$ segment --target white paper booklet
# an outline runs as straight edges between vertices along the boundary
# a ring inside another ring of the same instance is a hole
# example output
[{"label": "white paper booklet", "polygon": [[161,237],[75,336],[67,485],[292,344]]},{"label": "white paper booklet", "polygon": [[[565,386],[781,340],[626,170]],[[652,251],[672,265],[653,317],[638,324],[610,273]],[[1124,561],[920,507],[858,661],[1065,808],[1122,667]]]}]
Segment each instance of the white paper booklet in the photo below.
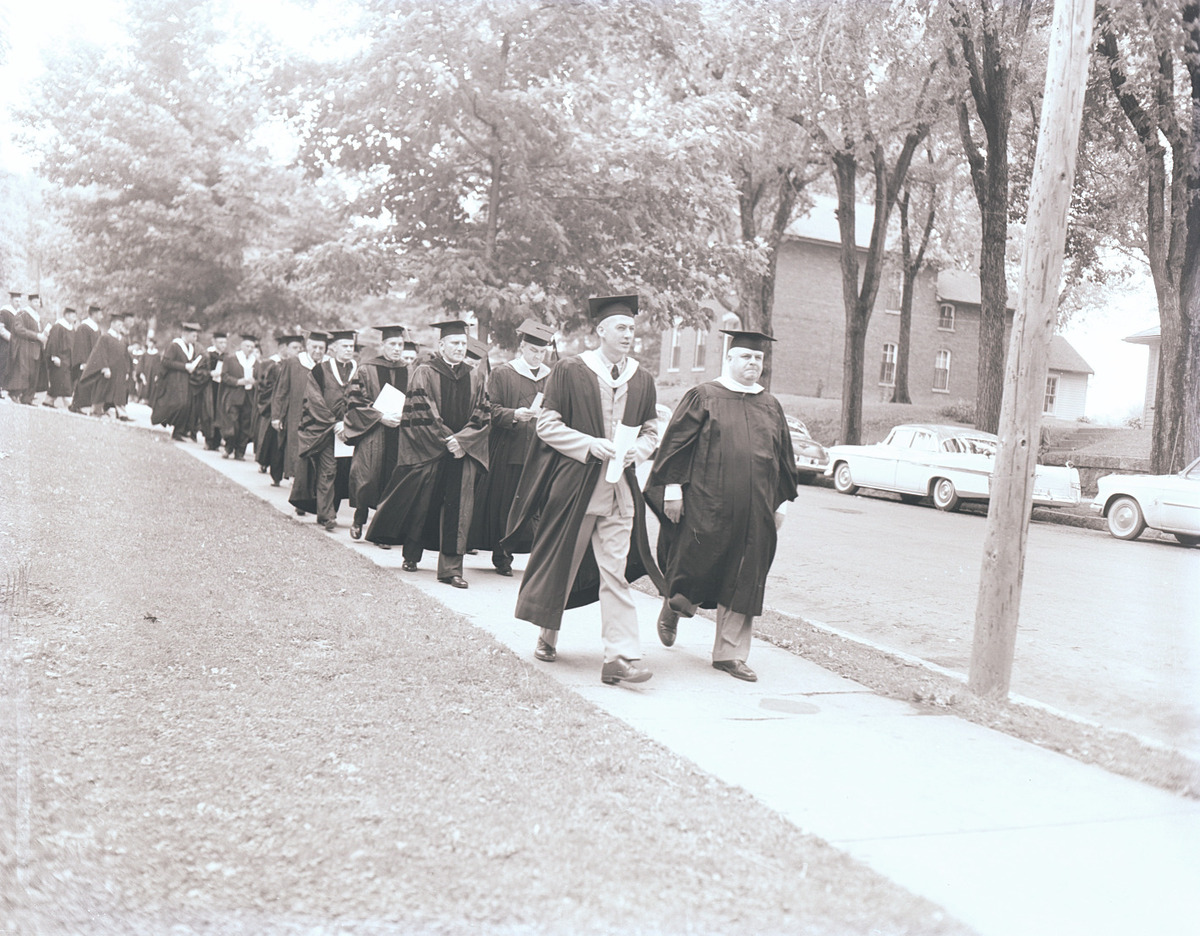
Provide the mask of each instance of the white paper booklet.
[{"label": "white paper booklet", "polygon": [[399,418],[402,414],[406,399],[406,395],[391,384],[385,383],[372,405],[376,410],[385,415]]},{"label": "white paper booklet", "polygon": [[609,483],[616,483],[621,476],[624,468],[625,457],[635,444],[640,432],[640,426],[630,426],[620,422],[616,427],[613,441],[616,452],[615,456],[610,462],[607,468],[606,479]]}]

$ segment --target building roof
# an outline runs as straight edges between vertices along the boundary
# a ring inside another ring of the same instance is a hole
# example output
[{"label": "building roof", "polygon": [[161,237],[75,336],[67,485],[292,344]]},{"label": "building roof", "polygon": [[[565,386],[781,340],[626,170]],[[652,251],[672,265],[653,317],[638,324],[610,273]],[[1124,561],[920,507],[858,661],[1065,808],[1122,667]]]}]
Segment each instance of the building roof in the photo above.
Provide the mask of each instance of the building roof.
[{"label": "building roof", "polygon": [[1049,352],[1048,369],[1061,372],[1094,374],[1094,371],[1078,352],[1063,336],[1056,334],[1052,337]]},{"label": "building roof", "polygon": [[1160,326],[1154,326],[1138,332],[1123,339],[1125,342],[1149,345],[1154,344],[1161,341],[1161,331]]},{"label": "building roof", "polygon": [[[837,199],[831,196],[818,194],[813,196],[813,205],[805,214],[794,220],[785,233],[788,237],[836,245],[840,245],[841,239],[837,216]],[[858,203],[855,210],[855,240],[858,247],[865,249],[869,247],[874,216],[873,205]]]},{"label": "building roof", "polygon": [[[938,272],[936,288],[939,301],[979,306],[981,301],[981,291],[979,275],[969,271],[953,269],[945,269]],[[1009,289],[1007,311],[1015,311],[1015,292]]]}]

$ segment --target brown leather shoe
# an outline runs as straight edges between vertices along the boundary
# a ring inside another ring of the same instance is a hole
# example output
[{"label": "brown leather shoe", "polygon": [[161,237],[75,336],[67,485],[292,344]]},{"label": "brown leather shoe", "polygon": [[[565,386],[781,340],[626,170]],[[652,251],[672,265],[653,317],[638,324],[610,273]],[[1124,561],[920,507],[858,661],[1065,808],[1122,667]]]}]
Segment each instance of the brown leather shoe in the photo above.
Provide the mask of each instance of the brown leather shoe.
[{"label": "brown leather shoe", "polygon": [[619,657],[615,660],[603,663],[601,679],[604,684],[614,685],[621,682],[640,683],[649,680],[652,676],[652,672],[645,668],[638,666],[636,661],[630,660],[624,657]]},{"label": "brown leather shoe", "polygon": [[456,588],[465,589],[469,587],[469,583],[462,577],[457,575],[439,578],[438,581],[447,584],[451,585]]},{"label": "brown leather shoe", "polygon": [[745,664],[745,662],[738,660],[728,660],[726,661],[712,661],[713,668],[727,673],[735,678],[749,682],[757,682],[757,674]]},{"label": "brown leather shoe", "polygon": [[414,572],[418,571],[418,564],[414,561],[408,560],[404,560],[402,564],[402,570],[408,572]]},{"label": "brown leather shoe", "polygon": [[666,647],[672,647],[676,639],[679,615],[665,599],[657,621],[657,633],[661,643]]},{"label": "brown leather shoe", "polygon": [[544,662],[555,662],[557,658],[556,648],[540,637],[539,636],[534,654],[535,658]]}]

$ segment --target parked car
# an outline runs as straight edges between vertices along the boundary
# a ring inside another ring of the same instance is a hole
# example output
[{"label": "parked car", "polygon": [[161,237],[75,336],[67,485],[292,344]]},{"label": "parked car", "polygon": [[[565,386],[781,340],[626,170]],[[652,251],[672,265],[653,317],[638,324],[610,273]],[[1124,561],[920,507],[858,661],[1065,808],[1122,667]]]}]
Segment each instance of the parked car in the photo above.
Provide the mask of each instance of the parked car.
[{"label": "parked car", "polygon": [[[830,464],[826,472],[839,492],[851,494],[861,487],[898,493],[905,503],[916,503],[928,496],[939,510],[954,511],[963,501],[987,501],[998,442],[996,435],[962,427],[941,425],[907,424],[894,427],[883,442],[874,445],[834,446],[829,449]],[[1033,503],[1040,506],[1073,506],[1080,504],[1081,492],[1079,473],[1075,468],[1037,465],[1034,482]]]},{"label": "parked car", "polygon": [[1119,539],[1135,541],[1147,527],[1172,534],[1182,545],[1192,547],[1200,545],[1200,457],[1177,474],[1169,475],[1107,475],[1098,479],[1098,494],[1091,504],[1092,510],[1106,518],[1110,534]]},{"label": "parked car", "polygon": [[796,466],[800,479],[806,481],[826,473],[829,461],[828,450],[812,438],[804,422],[796,417],[787,416],[786,418],[793,446]]}]

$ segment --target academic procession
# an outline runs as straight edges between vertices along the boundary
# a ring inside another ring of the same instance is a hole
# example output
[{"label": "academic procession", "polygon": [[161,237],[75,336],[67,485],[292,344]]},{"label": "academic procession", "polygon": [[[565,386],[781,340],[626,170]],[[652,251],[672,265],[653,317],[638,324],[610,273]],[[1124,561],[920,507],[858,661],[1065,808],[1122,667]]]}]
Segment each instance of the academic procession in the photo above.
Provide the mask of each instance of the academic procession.
[{"label": "academic procession", "polygon": [[[541,663],[554,664],[565,611],[598,602],[601,616],[600,680],[607,685],[640,684],[653,677],[643,660],[631,585],[645,577],[663,598],[655,632],[667,648],[699,608],[716,611],[712,668],[742,681],[758,680],[748,662],[754,618],[762,613],[765,584],[789,501],[798,494],[794,455],[782,405],[758,383],[770,335],[729,329],[721,376],[690,389],[661,430],[654,377],[632,356],[638,296],[592,297],[586,307],[594,348],[559,358],[554,325],[528,318],[520,326],[515,357],[493,368],[489,345],[461,318],[432,322],[437,346],[423,349],[400,322],[373,326],[374,354],[355,328],[278,333],[269,357],[258,334],[214,332],[205,343],[198,322],[185,321],[161,352],[151,334],[142,346],[132,340],[138,317],[86,303],[83,316],[69,306],[51,323],[37,296],[13,290],[0,312],[0,397],[9,405],[41,406],[125,422],[130,400],[149,405],[152,424],[169,428],[175,443],[201,445],[229,460],[254,459],[265,484],[288,487],[293,513],[332,533],[348,520],[350,538],[401,551],[403,573],[416,574],[433,564],[439,583],[466,590],[463,555],[485,552],[496,575],[515,580],[513,615],[530,624],[530,652]],[[657,518],[657,543],[650,544],[647,510]],[[528,556],[518,582],[512,565],[515,555]]]}]

